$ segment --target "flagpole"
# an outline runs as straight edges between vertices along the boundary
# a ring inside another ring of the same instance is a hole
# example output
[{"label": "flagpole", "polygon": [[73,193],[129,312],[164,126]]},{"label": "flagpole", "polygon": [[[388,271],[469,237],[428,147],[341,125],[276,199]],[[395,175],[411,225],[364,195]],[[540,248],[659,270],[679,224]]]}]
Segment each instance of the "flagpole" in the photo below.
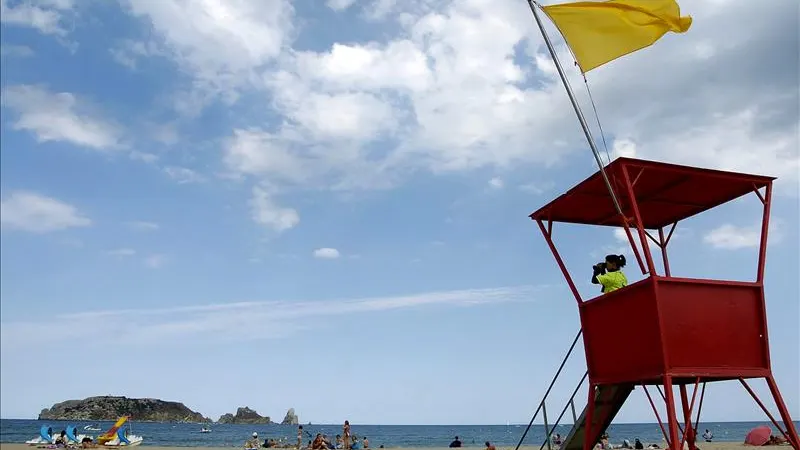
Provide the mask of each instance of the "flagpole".
[{"label": "flagpole", "polygon": [[574,94],[569,86],[565,73],[557,57],[556,53],[542,22],[537,10],[534,0],[528,0],[529,6],[533,14],[562,82],[581,125],[586,138],[589,144],[606,186],[609,192],[617,212],[624,218],[624,215],[603,165],[599,152],[591,135],[589,127],[578,104]]}]

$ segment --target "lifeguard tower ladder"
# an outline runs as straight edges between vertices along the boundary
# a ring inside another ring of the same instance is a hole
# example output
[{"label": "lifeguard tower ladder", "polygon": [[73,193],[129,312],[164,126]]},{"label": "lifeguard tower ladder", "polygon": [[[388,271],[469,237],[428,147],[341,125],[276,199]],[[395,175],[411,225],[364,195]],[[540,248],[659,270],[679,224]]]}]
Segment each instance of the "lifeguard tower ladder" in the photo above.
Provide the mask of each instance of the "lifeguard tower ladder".
[{"label": "lifeguard tower ladder", "polygon": [[[635,387],[642,387],[654,411],[669,449],[680,450],[686,444],[693,450],[706,382],[738,380],[795,449],[799,449],[798,435],[771,371],[763,283],[773,178],[619,157],[603,169],[621,207],[621,215],[614,205],[600,171],[529,216],[538,224],[578,304],[582,329],[589,382],[588,403],[580,417],[575,415],[573,398],[567,406],[572,406],[575,423],[561,446],[561,450],[590,450],[597,443]],[[756,278],[751,282],[671,277],[667,245],[678,222],[748,194],[755,193],[763,204],[763,212]],[[627,235],[640,269],[647,277],[622,289],[584,301],[553,242],[552,226],[555,222],[622,227]],[[783,422],[782,427],[745,380],[755,378],[765,378]],[[655,385],[666,407],[666,428],[648,388]],[[648,238],[661,250],[664,274],[657,274]],[[672,386],[679,387],[683,418],[679,419]],[[694,425],[692,415],[700,385],[702,389]],[[548,448],[553,430],[548,428],[545,411],[545,428]],[[690,401],[687,385],[694,385]]]}]

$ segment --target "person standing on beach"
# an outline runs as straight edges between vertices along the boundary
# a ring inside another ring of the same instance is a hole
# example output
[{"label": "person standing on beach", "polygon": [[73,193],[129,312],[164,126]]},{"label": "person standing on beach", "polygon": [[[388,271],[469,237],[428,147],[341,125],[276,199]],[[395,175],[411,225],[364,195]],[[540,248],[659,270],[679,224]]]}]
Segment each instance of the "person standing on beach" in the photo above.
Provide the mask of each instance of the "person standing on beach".
[{"label": "person standing on beach", "polygon": [[343,433],[344,449],[346,450],[350,450],[351,448],[351,434],[350,425],[348,420],[345,420],[343,427]]},{"label": "person standing on beach", "polygon": [[297,449],[301,449],[302,448],[303,434],[303,426],[299,424],[298,428],[297,437]]}]

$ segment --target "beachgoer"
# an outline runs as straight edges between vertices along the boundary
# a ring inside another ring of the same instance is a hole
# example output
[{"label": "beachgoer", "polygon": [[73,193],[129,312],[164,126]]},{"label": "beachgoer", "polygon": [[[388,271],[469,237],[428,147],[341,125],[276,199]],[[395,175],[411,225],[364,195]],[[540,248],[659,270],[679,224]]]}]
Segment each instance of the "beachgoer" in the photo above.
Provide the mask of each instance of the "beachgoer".
[{"label": "beachgoer", "polygon": [[778,436],[770,435],[768,442],[763,445],[781,445],[786,443],[789,441],[783,437]]},{"label": "beachgoer", "polygon": [[55,442],[55,446],[66,447],[68,443],[68,439],[66,436],[66,431],[62,430],[59,436],[56,438]]},{"label": "beachgoer", "polygon": [[486,450],[496,450],[495,446],[493,445],[488,441],[486,441],[485,444]]},{"label": "beachgoer", "polygon": [[369,447],[369,442],[366,436],[365,435],[362,439],[362,445],[363,449],[368,449]]},{"label": "beachgoer", "polygon": [[712,442],[713,438],[713,434],[710,430],[706,429],[705,430],[702,436],[705,441],[708,442]]},{"label": "beachgoer", "polygon": [[297,447],[298,449],[302,448],[303,432],[303,426],[301,425],[298,426],[297,439]]},{"label": "beachgoer", "polygon": [[634,444],[634,448],[637,450],[643,450],[644,448],[643,444],[642,443],[639,438],[635,438]]},{"label": "beachgoer", "polygon": [[625,449],[632,449],[633,447],[628,439],[623,439],[622,448]]},{"label": "beachgoer", "polygon": [[561,445],[562,443],[562,436],[558,433],[557,433],[552,437],[553,444],[557,445]]},{"label": "beachgoer", "polygon": [[340,434],[337,434],[335,438],[335,448],[338,449],[342,449],[343,447],[343,443],[342,438]]},{"label": "beachgoer", "polygon": [[92,448],[96,447],[91,437],[86,436],[82,438],[81,443],[81,447],[84,448]]},{"label": "beachgoer", "polygon": [[344,449],[346,450],[350,450],[351,448],[351,430],[350,425],[348,420],[345,420],[343,427],[343,441]]},{"label": "beachgoer", "polygon": [[361,444],[358,439],[358,436],[354,434],[352,435],[351,450],[360,450],[361,448]]},{"label": "beachgoer", "polygon": [[455,436],[454,440],[449,444],[449,448],[458,448],[462,447],[462,443],[458,436]]},{"label": "beachgoer", "polygon": [[325,434],[323,434],[322,437],[323,442],[328,450],[332,450],[336,448],[335,447],[334,444],[330,441],[329,437]]},{"label": "beachgoer", "polygon": [[324,442],[321,433],[317,433],[311,445],[312,450],[325,450],[327,447]]},{"label": "beachgoer", "polygon": [[259,441],[257,432],[253,432],[251,438],[246,441],[244,445],[244,449],[248,450],[251,449],[258,449],[260,446],[260,439]]},{"label": "beachgoer", "polygon": [[626,264],[626,260],[624,255],[607,255],[604,263],[600,263],[593,266],[593,275],[590,281],[594,284],[601,284],[601,293],[608,293],[626,286],[628,284],[626,276],[621,270]]}]

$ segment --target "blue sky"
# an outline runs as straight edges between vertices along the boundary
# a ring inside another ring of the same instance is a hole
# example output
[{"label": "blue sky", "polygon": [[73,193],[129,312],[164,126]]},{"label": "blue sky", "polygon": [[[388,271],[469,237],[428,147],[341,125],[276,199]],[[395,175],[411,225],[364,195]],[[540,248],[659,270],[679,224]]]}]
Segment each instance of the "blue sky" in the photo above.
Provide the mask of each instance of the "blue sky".
[{"label": "blue sky", "polygon": [[[398,1],[387,0],[147,1],[2,0],[2,131],[0,177],[2,200],[0,416],[25,419],[60,400],[108,394],[176,399],[212,418],[245,405],[277,418],[294,406],[302,421],[411,424],[524,423],[534,409],[578,328],[577,309],[538,231],[525,216],[596,169],[524,0]],[[691,30],[588,74],[612,157],[630,156],[777,176],[767,273],[767,300],[774,371],[794,418],[800,417],[798,306],[798,18],[791,0],[775,1],[768,10],[746,1],[683,1],[682,8],[696,20]],[[754,276],[760,202],[752,196],[682,224],[671,244],[673,272],[687,276],[750,279]],[[557,232],[569,268],[583,274],[608,251],[628,251],[613,230],[560,227]],[[703,415],[708,420],[762,419],[762,414],[738,384],[719,384],[708,391]],[[627,422],[654,421],[645,397],[637,392],[618,418]],[[556,388],[553,409],[580,378],[582,361],[578,356]],[[571,72],[573,86],[587,105],[580,75]],[[579,275],[580,290],[588,297],[597,289]],[[632,280],[641,278],[633,264],[626,271]]]}]

